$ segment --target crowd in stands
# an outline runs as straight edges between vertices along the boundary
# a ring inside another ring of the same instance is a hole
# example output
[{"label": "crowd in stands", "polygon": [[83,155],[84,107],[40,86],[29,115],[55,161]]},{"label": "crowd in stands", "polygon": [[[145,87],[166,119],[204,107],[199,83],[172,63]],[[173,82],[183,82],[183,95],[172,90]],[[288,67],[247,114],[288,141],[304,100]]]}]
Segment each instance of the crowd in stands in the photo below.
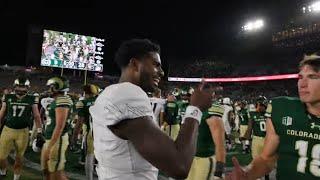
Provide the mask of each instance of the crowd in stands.
[{"label": "crowd in stands", "polygon": [[[297,72],[297,64],[293,61],[286,61],[286,63],[265,63],[261,64],[253,63],[243,63],[242,65],[219,62],[220,61],[194,61],[196,62],[180,65],[171,65],[168,70],[168,76],[173,77],[209,77],[213,78],[218,77],[238,77],[271,75],[295,73]],[[297,96],[296,79],[293,80],[282,80],[270,81],[248,82],[220,83],[214,83],[213,86],[222,86],[224,96],[229,96],[235,99],[251,99],[251,97],[256,97],[260,95],[263,95],[269,98],[277,96]],[[0,69],[0,79],[1,83],[0,88],[9,88],[15,78],[22,73],[25,73],[30,79],[33,84],[31,90],[35,92],[41,92],[46,90],[45,84],[48,77],[54,73],[51,68],[29,68],[29,70],[21,67],[1,66]],[[81,94],[81,88],[84,83],[84,75],[78,72],[70,73],[71,72],[63,74],[69,79],[71,86],[70,92]],[[102,75],[98,76],[88,76],[87,81],[98,85],[102,88],[117,82],[118,77],[107,75]],[[179,83],[171,82],[165,82],[162,87],[163,97],[176,87],[182,87],[187,85],[196,86],[196,83],[187,83],[183,82]],[[59,71],[55,73],[59,76]]]},{"label": "crowd in stands", "polygon": [[264,62],[256,61],[260,63],[244,62],[240,61],[236,63],[226,63],[219,61],[195,61],[194,63],[182,64],[173,64],[169,66],[168,73],[169,77],[204,77],[208,78],[229,77],[256,76],[282,74],[293,73],[297,73],[297,61],[294,60],[288,61],[285,59],[279,61],[283,61],[286,63],[274,63],[274,61],[268,63]]}]

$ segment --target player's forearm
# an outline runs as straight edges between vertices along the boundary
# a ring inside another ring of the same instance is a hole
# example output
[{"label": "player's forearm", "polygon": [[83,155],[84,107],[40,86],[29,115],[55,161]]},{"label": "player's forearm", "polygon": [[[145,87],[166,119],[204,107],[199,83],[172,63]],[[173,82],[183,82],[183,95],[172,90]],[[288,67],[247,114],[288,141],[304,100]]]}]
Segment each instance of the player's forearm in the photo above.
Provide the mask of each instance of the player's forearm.
[{"label": "player's forearm", "polygon": [[162,126],[164,122],[164,113],[162,111],[160,114],[160,126]]},{"label": "player's forearm", "polygon": [[6,113],[6,103],[4,102],[2,102],[0,112],[0,123],[2,124],[4,120],[3,120]]},{"label": "player's forearm", "polygon": [[226,151],[224,145],[220,145],[222,146],[216,146],[215,151],[215,155],[216,161],[219,161],[225,163],[226,159],[225,160],[226,155]]},{"label": "player's forearm", "polygon": [[4,111],[1,110],[0,113],[0,128],[2,124],[3,126],[4,120],[4,115],[5,115]]},{"label": "player's forearm", "polygon": [[247,131],[246,131],[244,136],[246,139],[250,139],[252,132],[252,125],[253,127],[252,121],[249,121]]},{"label": "player's forearm", "polygon": [[40,115],[36,115],[38,116],[34,116],[34,118],[35,124],[37,129],[42,129],[41,119]]},{"label": "player's forearm", "polygon": [[251,165],[250,169],[247,171],[248,179],[252,180],[256,180],[256,179],[265,175],[271,172],[274,167],[275,167],[276,157],[273,157],[268,160],[263,159],[261,156],[259,156],[253,160],[250,165]]},{"label": "player's forearm", "polygon": [[217,128],[211,131],[213,132],[212,134],[215,146],[215,156],[216,160],[221,162],[225,163],[226,151],[225,147],[224,130],[220,128],[216,127]]},{"label": "player's forearm", "polygon": [[82,117],[79,116],[79,117],[75,126],[72,139],[74,142],[78,136],[78,135],[80,132],[81,127],[83,123],[83,121]]}]

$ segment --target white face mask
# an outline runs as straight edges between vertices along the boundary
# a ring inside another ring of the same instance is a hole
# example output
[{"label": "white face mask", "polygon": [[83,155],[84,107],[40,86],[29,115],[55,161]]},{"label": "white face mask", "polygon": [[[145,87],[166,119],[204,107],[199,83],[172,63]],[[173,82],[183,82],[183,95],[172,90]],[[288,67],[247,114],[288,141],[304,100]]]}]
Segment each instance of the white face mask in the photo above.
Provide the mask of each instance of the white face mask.
[{"label": "white face mask", "polygon": [[237,106],[235,107],[237,111],[240,111],[241,109],[241,107],[239,106]]}]

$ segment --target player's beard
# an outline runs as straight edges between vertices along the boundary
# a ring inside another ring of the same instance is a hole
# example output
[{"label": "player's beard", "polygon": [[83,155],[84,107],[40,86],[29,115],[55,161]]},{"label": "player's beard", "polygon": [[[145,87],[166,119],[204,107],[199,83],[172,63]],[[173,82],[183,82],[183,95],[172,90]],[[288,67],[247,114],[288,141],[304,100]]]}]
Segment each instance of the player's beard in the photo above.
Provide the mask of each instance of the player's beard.
[{"label": "player's beard", "polygon": [[153,83],[153,76],[149,73],[143,70],[142,72],[141,70],[140,77],[140,87],[146,92],[154,92],[155,88],[157,88]]}]

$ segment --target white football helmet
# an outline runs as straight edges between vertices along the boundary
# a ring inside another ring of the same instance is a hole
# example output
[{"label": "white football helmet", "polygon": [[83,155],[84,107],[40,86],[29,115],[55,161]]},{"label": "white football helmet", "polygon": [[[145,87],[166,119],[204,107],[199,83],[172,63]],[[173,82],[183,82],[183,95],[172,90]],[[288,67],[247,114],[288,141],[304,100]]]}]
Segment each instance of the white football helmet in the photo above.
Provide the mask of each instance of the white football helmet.
[{"label": "white football helmet", "polygon": [[34,152],[40,152],[41,150],[41,148],[37,146],[37,139],[34,139],[32,144],[32,148]]},{"label": "white football helmet", "polygon": [[231,99],[229,97],[225,97],[224,99],[223,97],[223,104],[227,105],[231,105]]}]

